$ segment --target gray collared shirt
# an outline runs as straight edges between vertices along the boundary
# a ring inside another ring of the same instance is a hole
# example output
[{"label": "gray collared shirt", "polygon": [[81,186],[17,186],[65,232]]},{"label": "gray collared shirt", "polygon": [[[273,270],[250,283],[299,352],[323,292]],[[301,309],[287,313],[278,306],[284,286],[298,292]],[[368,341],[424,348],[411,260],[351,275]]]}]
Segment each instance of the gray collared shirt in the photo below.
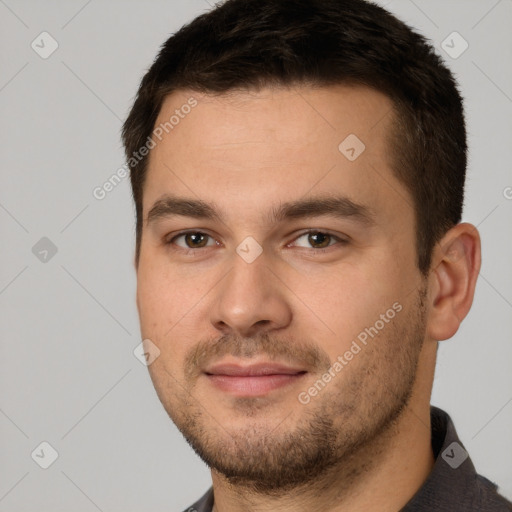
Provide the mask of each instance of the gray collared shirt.
[{"label": "gray collared shirt", "polygon": [[[431,406],[432,447],[436,461],[430,474],[422,486],[400,512],[512,512],[512,504],[497,492],[497,486],[486,478],[477,474],[475,468],[457,435],[453,422],[447,413],[437,407]],[[210,488],[203,497],[184,512],[212,512],[214,498],[213,488]]]}]

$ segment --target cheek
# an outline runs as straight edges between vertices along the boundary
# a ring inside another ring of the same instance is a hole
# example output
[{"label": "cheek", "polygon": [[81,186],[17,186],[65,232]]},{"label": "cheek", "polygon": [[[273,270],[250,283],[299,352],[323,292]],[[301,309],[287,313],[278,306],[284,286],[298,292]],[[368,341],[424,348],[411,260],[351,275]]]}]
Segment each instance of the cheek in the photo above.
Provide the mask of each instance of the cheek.
[{"label": "cheek", "polygon": [[194,345],[201,334],[197,329],[201,324],[199,316],[201,309],[200,299],[204,295],[204,291],[200,285],[196,286],[192,283],[185,281],[177,275],[172,277],[168,272],[158,272],[154,270],[150,272],[140,272],[138,276],[137,293],[137,300],[142,339],[149,338],[160,349],[160,357],[150,367],[150,371],[158,372],[159,378],[165,377],[162,367],[179,377],[182,372],[182,364],[188,350]]},{"label": "cheek", "polygon": [[[378,322],[378,327],[382,327],[381,315],[385,315],[385,321],[394,316],[393,304],[402,300],[401,285],[397,273],[381,261],[381,265],[373,264],[367,266],[343,265],[321,274],[317,272],[314,277],[297,280],[292,288],[301,300],[304,317],[308,319],[303,329],[333,360],[347,351],[360,334],[364,340],[364,333]],[[386,312],[392,309],[391,313],[386,316]]]},{"label": "cheek", "polygon": [[162,287],[162,283],[157,283],[148,278],[139,274],[137,285],[137,303],[142,333],[144,337],[150,337],[155,336],[156,332],[164,319],[168,310],[168,303],[169,297],[165,292],[165,288]]},{"label": "cheek", "polygon": [[165,265],[157,255],[153,257],[149,256],[141,261],[137,275],[137,302],[142,325],[149,328],[169,327],[179,318],[180,312],[190,296],[186,291],[187,283],[178,275],[172,275],[169,271],[169,265]]}]

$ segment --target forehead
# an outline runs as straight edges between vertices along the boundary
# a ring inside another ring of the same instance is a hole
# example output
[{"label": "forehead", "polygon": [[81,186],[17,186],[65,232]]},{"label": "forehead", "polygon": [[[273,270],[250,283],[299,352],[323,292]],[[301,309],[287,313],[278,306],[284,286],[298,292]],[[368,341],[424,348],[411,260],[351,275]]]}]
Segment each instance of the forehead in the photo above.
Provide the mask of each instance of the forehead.
[{"label": "forehead", "polygon": [[[369,87],[341,85],[313,88],[304,86],[265,88],[259,91],[231,91],[215,95],[179,90],[167,96],[162,105],[155,127],[163,126],[172,118],[172,123],[177,123],[161,134],[165,138],[172,133],[177,144],[194,137],[190,142],[211,148],[228,144],[260,141],[268,144],[271,138],[279,137],[275,142],[289,144],[309,142],[313,143],[329,134],[335,140],[344,134],[354,133],[362,137],[375,135],[379,132],[371,133],[386,116],[390,122],[393,111],[393,103],[387,96]],[[186,105],[196,101],[198,105],[189,110]]]},{"label": "forehead", "polygon": [[[389,200],[402,186],[391,171],[391,149],[387,141],[393,119],[393,104],[388,97],[370,88],[339,85],[327,87],[266,88],[259,91],[232,91],[218,96],[183,90],[174,92],[165,99],[155,125],[159,137],[152,136],[156,144],[149,156],[143,203],[145,216],[156,199],[167,193],[204,199],[218,203],[229,200],[233,212],[244,205],[254,210],[314,193],[339,192],[361,203],[370,199],[376,206]],[[406,197],[407,191],[401,190],[401,195]]]}]

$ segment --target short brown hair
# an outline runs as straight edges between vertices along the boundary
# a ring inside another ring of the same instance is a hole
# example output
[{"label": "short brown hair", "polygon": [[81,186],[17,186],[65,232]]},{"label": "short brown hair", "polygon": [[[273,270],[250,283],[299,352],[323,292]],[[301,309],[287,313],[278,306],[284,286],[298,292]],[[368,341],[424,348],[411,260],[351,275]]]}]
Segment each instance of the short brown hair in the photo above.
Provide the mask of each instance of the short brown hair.
[{"label": "short brown hair", "polygon": [[268,86],[359,84],[369,86],[389,96],[394,103],[394,129],[391,135],[393,171],[413,196],[416,221],[417,264],[423,275],[429,271],[433,246],[450,227],[460,222],[463,204],[467,146],[462,99],[453,76],[425,38],[382,8],[366,0],[227,0],[183,27],[164,43],[155,61],[142,80],[133,106],[123,126],[122,137],[130,167],[132,191],[136,209],[136,264],[139,259],[142,230],[142,199],[148,158],[133,159],[133,154],[143,146],[152,132],[164,98],[178,88],[213,94],[237,90],[256,90]]}]

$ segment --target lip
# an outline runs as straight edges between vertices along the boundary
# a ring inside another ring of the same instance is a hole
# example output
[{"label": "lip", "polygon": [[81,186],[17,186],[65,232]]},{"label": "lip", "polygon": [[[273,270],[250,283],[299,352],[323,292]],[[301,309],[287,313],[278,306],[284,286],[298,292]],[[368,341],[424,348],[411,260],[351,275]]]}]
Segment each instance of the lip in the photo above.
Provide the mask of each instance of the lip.
[{"label": "lip", "polygon": [[264,362],[261,363],[243,366],[235,364],[221,364],[215,365],[205,371],[206,374],[217,375],[235,376],[240,377],[278,375],[293,375],[306,371],[300,368],[295,368],[284,365],[271,362]]},{"label": "lip", "polygon": [[295,383],[303,377],[307,372],[300,368],[295,368],[284,365],[271,362],[266,362],[262,363],[244,366],[233,364],[221,364],[215,365],[208,369],[204,372],[209,381],[217,388],[224,392],[230,393],[235,396],[261,396],[273,391]]}]

